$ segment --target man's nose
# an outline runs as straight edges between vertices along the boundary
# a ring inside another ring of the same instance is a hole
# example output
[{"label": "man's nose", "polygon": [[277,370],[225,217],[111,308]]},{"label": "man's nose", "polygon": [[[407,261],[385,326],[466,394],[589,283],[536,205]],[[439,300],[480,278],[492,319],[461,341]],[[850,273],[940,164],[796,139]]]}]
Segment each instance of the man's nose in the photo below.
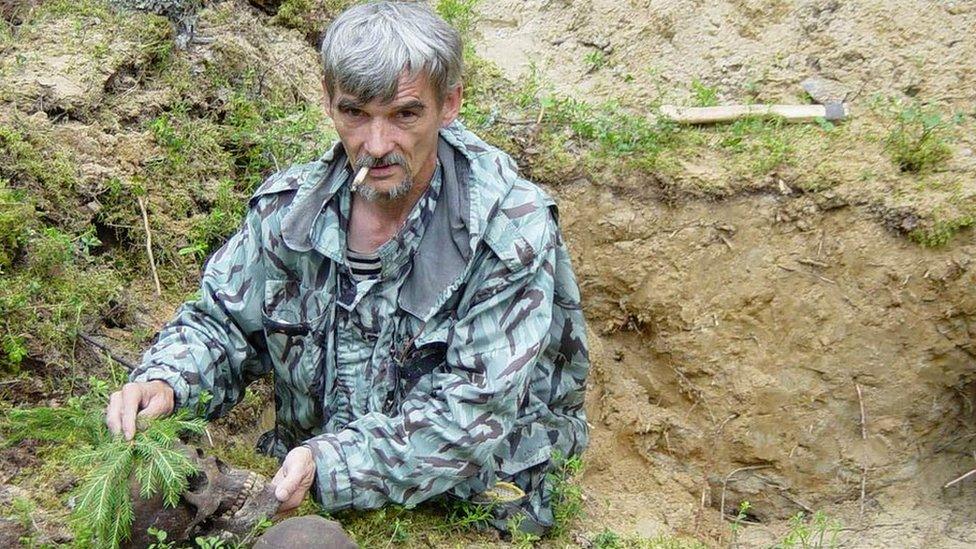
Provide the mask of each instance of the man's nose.
[{"label": "man's nose", "polygon": [[364,152],[374,158],[379,159],[394,151],[394,146],[391,129],[386,121],[378,118],[370,122],[364,145]]}]

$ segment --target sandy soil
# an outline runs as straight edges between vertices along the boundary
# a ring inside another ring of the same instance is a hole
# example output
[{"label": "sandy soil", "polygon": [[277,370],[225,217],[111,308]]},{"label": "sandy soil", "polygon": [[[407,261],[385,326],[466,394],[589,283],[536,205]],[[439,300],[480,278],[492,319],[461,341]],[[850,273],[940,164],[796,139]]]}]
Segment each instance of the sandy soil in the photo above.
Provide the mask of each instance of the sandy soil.
[{"label": "sandy soil", "polygon": [[[939,251],[926,251],[883,228],[865,208],[786,194],[739,195],[718,203],[663,204],[639,181],[609,185],[582,180],[555,189],[581,280],[594,343],[594,380],[589,406],[594,433],[585,480],[593,531],[606,527],[649,535],[678,531],[728,543],[729,526],[720,520],[722,499],[729,514],[745,499],[753,505],[740,542],[747,546],[771,545],[786,531],[790,515],[822,509],[843,523],[837,539],[851,547],[955,547],[976,544],[976,486],[966,480],[944,491],[942,485],[973,467],[976,305],[972,233]],[[687,101],[692,80],[717,88],[722,103],[747,100],[797,102],[802,79],[816,75],[834,82],[856,111],[877,94],[918,98],[973,112],[976,92],[969,84],[974,74],[976,7],[970,2],[605,1],[504,1],[485,3],[478,50],[515,79],[535,69],[561,93],[592,100],[622,96],[649,101]],[[596,70],[585,57],[601,51],[607,65]],[[971,164],[959,168],[972,180]],[[862,439],[861,403],[866,437]]]}]

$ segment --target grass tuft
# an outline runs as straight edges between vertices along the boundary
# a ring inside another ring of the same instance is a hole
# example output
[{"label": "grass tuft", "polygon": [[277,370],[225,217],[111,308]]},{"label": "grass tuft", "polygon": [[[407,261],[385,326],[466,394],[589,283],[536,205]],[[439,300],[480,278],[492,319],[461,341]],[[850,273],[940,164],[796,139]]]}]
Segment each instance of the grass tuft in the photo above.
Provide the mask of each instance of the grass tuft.
[{"label": "grass tuft", "polygon": [[891,101],[886,108],[893,119],[884,140],[884,146],[894,162],[902,172],[918,173],[934,169],[945,163],[952,155],[951,141],[955,138],[955,129],[962,121],[962,115],[948,116],[934,106],[916,102],[907,104]]},{"label": "grass tuft", "polygon": [[579,456],[567,457],[557,454],[552,457],[554,469],[546,476],[551,489],[551,502],[554,518],[554,524],[549,534],[552,538],[558,539],[567,535],[575,525],[576,521],[582,516],[583,507],[582,488],[573,480],[582,472],[583,463]]}]

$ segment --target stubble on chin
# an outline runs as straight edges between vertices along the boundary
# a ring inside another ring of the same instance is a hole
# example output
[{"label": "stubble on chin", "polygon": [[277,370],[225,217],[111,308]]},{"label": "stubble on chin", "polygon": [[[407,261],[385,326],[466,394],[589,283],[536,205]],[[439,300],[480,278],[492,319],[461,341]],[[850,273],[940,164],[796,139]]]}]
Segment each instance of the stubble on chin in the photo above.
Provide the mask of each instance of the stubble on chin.
[{"label": "stubble on chin", "polygon": [[407,194],[413,185],[411,178],[407,177],[393,187],[388,190],[378,190],[373,186],[368,183],[364,183],[360,185],[356,192],[364,199],[371,202],[378,201],[388,201],[396,199]]},{"label": "stubble on chin", "polygon": [[354,164],[354,169],[357,170],[362,167],[372,167],[378,164],[387,163],[401,166],[405,173],[404,180],[388,190],[379,190],[365,181],[355,190],[362,198],[368,201],[390,201],[406,195],[413,185],[410,166],[405,157],[394,152],[381,158],[375,158],[367,156],[360,157]]}]

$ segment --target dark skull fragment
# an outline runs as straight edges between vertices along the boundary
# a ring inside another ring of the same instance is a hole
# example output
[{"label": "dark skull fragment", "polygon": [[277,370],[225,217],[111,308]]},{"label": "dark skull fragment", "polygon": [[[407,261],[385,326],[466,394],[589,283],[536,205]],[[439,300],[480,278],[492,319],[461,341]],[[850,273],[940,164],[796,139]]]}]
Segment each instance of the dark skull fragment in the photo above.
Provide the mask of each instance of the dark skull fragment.
[{"label": "dark skull fragment", "polygon": [[133,478],[130,488],[134,504],[134,519],[131,538],[124,547],[146,547],[156,540],[146,533],[150,527],[166,531],[169,536],[167,541],[182,542],[201,535],[216,536],[225,539],[244,537],[261,521],[274,515],[279,505],[269,481],[262,476],[254,472],[229,466],[213,456],[205,457],[201,450],[179,444],[179,448],[195,463],[199,473],[189,480],[189,487],[175,508],[165,507],[160,494],[148,500],[140,497],[138,484]]}]

